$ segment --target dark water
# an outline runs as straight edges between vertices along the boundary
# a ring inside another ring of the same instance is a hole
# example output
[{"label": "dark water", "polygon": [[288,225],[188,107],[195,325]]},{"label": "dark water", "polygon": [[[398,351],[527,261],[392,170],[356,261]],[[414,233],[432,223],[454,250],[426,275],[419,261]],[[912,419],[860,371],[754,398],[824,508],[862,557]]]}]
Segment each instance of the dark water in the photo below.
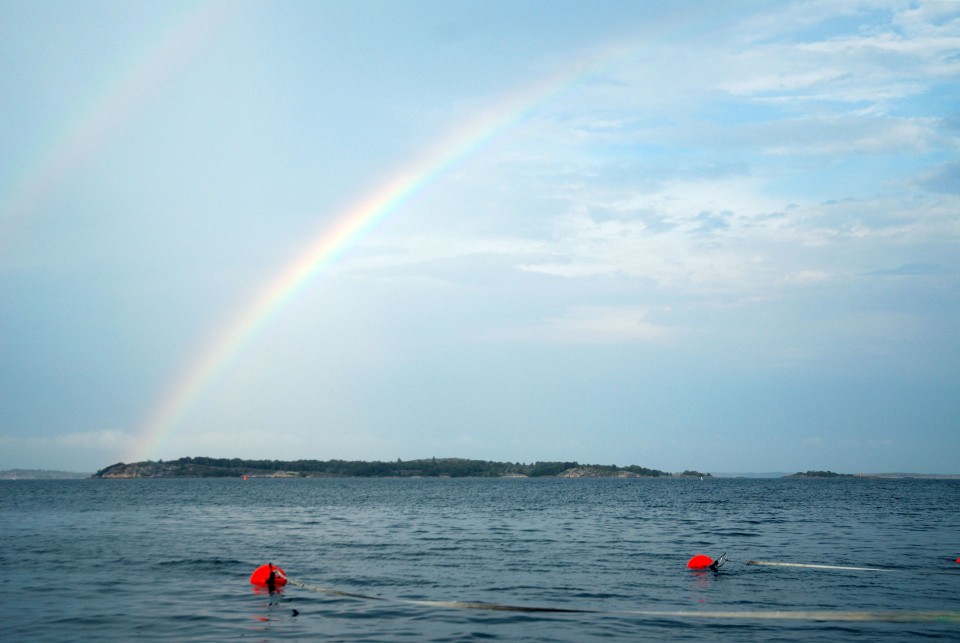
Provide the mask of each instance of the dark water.
[{"label": "dark water", "polygon": [[[0,607],[1,640],[323,640],[450,641],[473,640],[537,641],[642,640],[900,640],[923,636],[960,639],[960,521],[960,481],[933,480],[383,479],[0,481],[0,566],[6,583]],[[288,586],[280,595],[256,592],[248,582],[251,571],[267,561],[278,564],[307,587]],[[418,600],[467,601],[594,611],[566,613],[477,610],[403,602]],[[748,566],[748,559],[891,568],[884,572]],[[685,561],[695,553],[717,554],[728,551],[729,561],[718,574],[686,570]],[[801,611],[855,612],[852,620],[812,618]],[[375,600],[324,593],[321,587],[381,598]],[[942,620],[923,620],[916,612],[950,611]],[[912,620],[890,623],[874,613],[893,612]]]}]

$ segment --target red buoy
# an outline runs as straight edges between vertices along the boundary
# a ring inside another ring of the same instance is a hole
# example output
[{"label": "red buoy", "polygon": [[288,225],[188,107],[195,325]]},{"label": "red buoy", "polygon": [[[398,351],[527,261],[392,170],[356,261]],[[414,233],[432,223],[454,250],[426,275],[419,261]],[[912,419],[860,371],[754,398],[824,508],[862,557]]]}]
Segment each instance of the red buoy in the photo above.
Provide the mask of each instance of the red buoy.
[{"label": "red buoy", "polygon": [[709,569],[714,561],[708,556],[701,554],[699,554],[692,557],[687,563],[687,567],[691,569]]},{"label": "red buoy", "polygon": [[250,578],[250,583],[259,587],[265,587],[272,589],[284,586],[288,581],[283,569],[271,563],[268,563],[257,568],[252,574]]}]

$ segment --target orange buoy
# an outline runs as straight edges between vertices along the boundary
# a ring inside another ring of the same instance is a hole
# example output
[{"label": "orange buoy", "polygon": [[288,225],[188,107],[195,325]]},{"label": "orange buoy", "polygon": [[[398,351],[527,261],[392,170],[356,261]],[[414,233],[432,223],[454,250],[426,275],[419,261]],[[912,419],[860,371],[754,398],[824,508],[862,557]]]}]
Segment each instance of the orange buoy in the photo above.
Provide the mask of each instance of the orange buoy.
[{"label": "orange buoy", "polygon": [[250,583],[259,587],[266,587],[270,589],[281,587],[288,583],[287,578],[283,569],[270,563],[268,563],[257,568],[252,574],[250,578]]},{"label": "orange buoy", "polygon": [[691,569],[709,569],[714,561],[708,556],[701,554],[699,554],[692,557],[687,563],[687,567]]}]

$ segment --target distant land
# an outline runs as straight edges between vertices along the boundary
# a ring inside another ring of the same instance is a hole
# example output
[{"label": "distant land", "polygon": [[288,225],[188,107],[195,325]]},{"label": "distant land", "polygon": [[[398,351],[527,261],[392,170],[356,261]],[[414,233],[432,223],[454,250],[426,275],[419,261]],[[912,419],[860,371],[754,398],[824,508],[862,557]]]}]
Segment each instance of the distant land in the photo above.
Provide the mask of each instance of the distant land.
[{"label": "distant land", "polygon": [[933,474],[911,473],[877,473],[875,474],[857,474],[856,477],[871,478],[904,479],[960,479],[960,474]]},{"label": "distant land", "polygon": [[806,471],[782,476],[786,478],[803,479],[863,478],[905,479],[908,478],[912,479],[916,478],[921,479],[960,479],[960,475],[954,474],[928,474],[906,473],[884,473],[866,474],[860,473],[856,474],[838,473],[830,471]]},{"label": "distant land", "polygon": [[639,466],[593,465],[568,462],[505,463],[455,458],[437,458],[384,462],[380,461],[304,460],[293,461],[228,459],[203,457],[187,457],[176,460],[139,462],[130,464],[118,463],[97,471],[92,478],[159,478],[260,477],[284,478],[297,477],[562,477],[566,478],[635,477],[709,477],[710,474],[690,470],[675,474]]},{"label": "distant land", "polygon": [[160,478],[253,477],[288,478],[301,477],[563,477],[567,478],[636,477],[681,478],[685,477],[774,479],[779,478],[803,479],[862,478],[905,479],[960,479],[960,474],[883,473],[857,474],[836,473],[831,471],[781,472],[734,472],[704,473],[692,470],[674,473],[634,465],[623,467],[612,465],[587,465],[574,462],[538,462],[530,464],[493,462],[456,458],[435,458],[403,461],[379,462],[331,460],[327,461],[307,460],[290,461],[230,459],[199,457],[165,461],[149,461],[126,464],[118,463],[100,470],[94,474],[44,469],[14,469],[0,471],[0,480],[55,480],[99,478]]},{"label": "distant land", "polygon": [[785,472],[717,472],[712,475],[717,478],[782,478],[792,474]]},{"label": "distant land", "polygon": [[788,475],[783,477],[790,478],[870,478],[899,479],[903,478],[936,479],[960,479],[960,475],[954,474],[927,474],[905,473],[848,474],[844,473],[837,473],[830,471],[807,471]]},{"label": "distant land", "polygon": [[52,470],[34,469],[13,469],[11,470],[0,471],[0,480],[25,480],[48,479],[85,479],[91,477],[89,473],[81,473]]},{"label": "distant land", "polygon": [[791,478],[850,478],[855,477],[853,474],[837,473],[830,471],[808,471],[804,472],[798,472],[784,477]]},{"label": "distant land", "polygon": [[831,478],[912,479],[960,479],[960,474],[933,474],[911,473],[863,473],[851,474],[828,471],[807,471],[790,474],[785,472],[765,472],[761,473],[743,472],[719,472],[712,475],[716,478],[753,478],[757,479],[765,478],[814,479]]}]

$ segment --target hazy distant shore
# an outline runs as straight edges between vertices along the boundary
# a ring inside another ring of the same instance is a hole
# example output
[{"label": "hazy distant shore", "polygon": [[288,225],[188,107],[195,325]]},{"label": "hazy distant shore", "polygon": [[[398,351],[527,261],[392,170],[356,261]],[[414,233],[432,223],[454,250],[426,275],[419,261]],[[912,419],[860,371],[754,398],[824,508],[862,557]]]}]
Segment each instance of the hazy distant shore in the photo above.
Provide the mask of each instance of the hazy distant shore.
[{"label": "hazy distant shore", "polygon": [[47,479],[85,479],[91,477],[90,473],[71,472],[55,470],[37,469],[12,469],[8,470],[0,471],[0,480],[24,480]]}]

